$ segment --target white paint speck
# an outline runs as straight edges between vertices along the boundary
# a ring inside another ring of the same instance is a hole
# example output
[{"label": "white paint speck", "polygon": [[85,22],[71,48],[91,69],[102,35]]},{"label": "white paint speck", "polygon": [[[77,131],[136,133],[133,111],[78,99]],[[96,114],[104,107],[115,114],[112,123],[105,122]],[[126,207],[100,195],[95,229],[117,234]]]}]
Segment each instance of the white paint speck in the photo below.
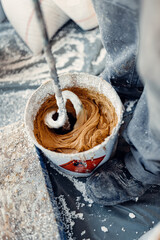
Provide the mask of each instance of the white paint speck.
[{"label": "white paint speck", "polygon": [[104,232],[108,232],[108,228],[104,227],[106,226],[101,226],[101,230]]},{"label": "white paint speck", "polygon": [[105,57],[106,53],[106,50],[103,48],[102,48],[98,57],[95,62],[94,60],[92,63],[94,65],[99,65]]},{"label": "white paint speck", "polygon": [[124,227],[122,227],[122,231],[125,232],[126,231]]},{"label": "white paint speck", "polygon": [[78,213],[77,212],[76,217],[82,220],[84,220],[83,213]]},{"label": "white paint speck", "polygon": [[91,207],[92,207],[92,204],[91,203],[86,206]]},{"label": "white paint speck", "polygon": [[129,217],[133,219],[134,218],[136,217],[135,214],[131,213],[129,213]]},{"label": "white paint speck", "polygon": [[87,232],[85,230],[81,232],[81,236],[82,236]]},{"label": "white paint speck", "polygon": [[131,100],[128,104],[127,109],[126,107],[126,112],[130,112],[134,106],[137,101],[138,100],[133,100],[132,102]]}]

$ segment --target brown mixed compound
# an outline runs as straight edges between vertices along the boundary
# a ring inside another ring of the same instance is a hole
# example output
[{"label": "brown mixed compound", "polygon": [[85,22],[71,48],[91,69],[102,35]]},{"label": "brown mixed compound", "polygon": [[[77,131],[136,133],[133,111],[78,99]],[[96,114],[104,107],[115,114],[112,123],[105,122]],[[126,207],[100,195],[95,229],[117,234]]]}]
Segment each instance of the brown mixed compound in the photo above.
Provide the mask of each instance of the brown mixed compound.
[{"label": "brown mixed compound", "polygon": [[[76,94],[82,102],[84,110],[78,117],[74,126],[73,130],[65,134],[61,134],[57,133],[54,129],[50,129],[45,125],[44,121],[46,114],[52,111],[57,109],[56,101],[54,96],[50,96],[41,106],[38,112],[34,121],[34,134],[39,144],[43,146],[43,147],[52,151],[64,153],[73,153],[85,151],[90,149],[103,142],[107,136],[111,134],[113,129],[116,125],[118,120],[117,115],[114,108],[112,104],[104,95],[97,92],[93,90],[89,90],[85,88],[74,87],[70,88],[66,88]],[[76,117],[75,111],[71,102],[67,101],[66,107],[69,114],[73,116],[73,120]]]}]

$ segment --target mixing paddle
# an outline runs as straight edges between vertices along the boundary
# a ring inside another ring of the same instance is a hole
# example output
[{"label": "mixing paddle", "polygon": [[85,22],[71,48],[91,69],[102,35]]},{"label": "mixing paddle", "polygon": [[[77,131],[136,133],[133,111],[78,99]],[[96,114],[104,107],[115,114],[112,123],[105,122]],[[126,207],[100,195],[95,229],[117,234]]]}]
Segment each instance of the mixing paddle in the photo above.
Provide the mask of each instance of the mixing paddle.
[{"label": "mixing paddle", "polygon": [[53,81],[53,84],[55,95],[56,100],[58,108],[57,114],[58,112],[58,117],[55,121],[53,118],[54,113],[55,115],[55,111],[52,111],[46,115],[45,122],[46,125],[50,128],[54,128],[58,129],[58,128],[62,127],[66,130],[70,130],[70,124],[66,108],[66,102],[68,98],[72,103],[74,107],[76,112],[76,116],[78,116],[81,111],[82,111],[83,107],[81,102],[77,96],[72,92],[67,90],[62,92],[61,89],[59,79],[56,68],[55,63],[54,57],[51,51],[51,48],[49,43],[49,39],[46,27],[41,8],[39,1],[40,0],[33,0],[35,11],[39,25],[42,35],[44,47],[44,51],[46,56],[46,58],[50,71],[50,75]]}]

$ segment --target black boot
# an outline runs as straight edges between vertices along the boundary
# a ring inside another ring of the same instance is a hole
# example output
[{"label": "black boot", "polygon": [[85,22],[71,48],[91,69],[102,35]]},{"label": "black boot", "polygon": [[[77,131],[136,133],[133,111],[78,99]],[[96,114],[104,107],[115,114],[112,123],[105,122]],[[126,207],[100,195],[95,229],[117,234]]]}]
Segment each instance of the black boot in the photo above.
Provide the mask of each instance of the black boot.
[{"label": "black boot", "polygon": [[125,166],[124,161],[122,161],[115,159],[111,159],[113,160],[110,160],[89,177],[86,182],[86,190],[89,197],[95,202],[104,205],[108,206],[112,206],[118,204],[131,200],[135,200],[136,202],[137,197],[138,197],[142,196],[145,192],[150,186],[151,185],[145,185],[139,181],[134,178],[129,172]]}]

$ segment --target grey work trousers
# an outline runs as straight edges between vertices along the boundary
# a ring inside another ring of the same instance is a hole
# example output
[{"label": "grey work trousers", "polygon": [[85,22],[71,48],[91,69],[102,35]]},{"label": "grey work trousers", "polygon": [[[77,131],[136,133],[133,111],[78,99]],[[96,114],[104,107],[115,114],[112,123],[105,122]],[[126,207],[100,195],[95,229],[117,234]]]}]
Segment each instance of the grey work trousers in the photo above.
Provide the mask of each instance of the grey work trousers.
[{"label": "grey work trousers", "polygon": [[[140,1],[134,0],[93,0],[93,2],[98,18],[103,44],[106,50],[106,67],[102,76],[109,82],[111,77],[114,78],[114,73],[117,77],[118,73],[122,77],[128,70],[128,81],[134,81],[133,73],[132,69],[134,64],[137,66],[139,74],[141,77],[145,85],[143,93],[140,98],[135,110],[133,117],[128,126],[125,133],[125,139],[130,145],[131,152],[126,156],[125,160],[126,166],[130,173],[138,180],[147,184],[155,184],[160,185],[160,0],[143,0],[139,6]],[[130,69],[126,68],[130,65]]]}]

